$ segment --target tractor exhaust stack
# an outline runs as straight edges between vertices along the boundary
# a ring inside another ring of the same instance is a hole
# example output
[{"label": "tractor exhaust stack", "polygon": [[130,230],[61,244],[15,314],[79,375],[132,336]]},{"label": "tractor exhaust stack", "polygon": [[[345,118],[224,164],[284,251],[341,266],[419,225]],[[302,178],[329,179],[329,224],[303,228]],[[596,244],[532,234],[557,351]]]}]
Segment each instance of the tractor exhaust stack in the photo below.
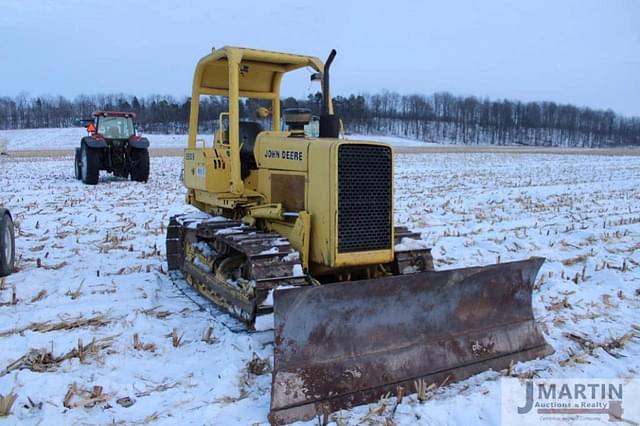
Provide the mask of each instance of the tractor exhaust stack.
[{"label": "tractor exhaust stack", "polygon": [[331,99],[330,84],[330,67],[337,53],[333,48],[324,66],[322,82],[322,89],[323,95],[321,112],[319,130],[319,138],[338,138],[339,134],[340,122],[340,118],[331,111],[330,112],[329,103]]}]

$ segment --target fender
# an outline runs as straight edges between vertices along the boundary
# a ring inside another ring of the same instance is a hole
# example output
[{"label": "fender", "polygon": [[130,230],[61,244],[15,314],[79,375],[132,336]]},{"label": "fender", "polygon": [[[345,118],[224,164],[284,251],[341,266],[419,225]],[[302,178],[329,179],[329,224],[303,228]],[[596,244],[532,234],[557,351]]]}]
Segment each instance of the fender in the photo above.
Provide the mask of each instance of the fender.
[{"label": "fender", "polygon": [[143,137],[139,137],[133,136],[129,138],[129,145],[131,148],[140,149],[145,149],[149,147],[150,143],[148,139]]},{"label": "fender", "polygon": [[87,145],[88,147],[97,149],[102,148],[107,148],[107,144],[105,140],[102,138],[98,139],[97,137],[96,139],[87,136],[87,137],[82,138],[82,143]]}]

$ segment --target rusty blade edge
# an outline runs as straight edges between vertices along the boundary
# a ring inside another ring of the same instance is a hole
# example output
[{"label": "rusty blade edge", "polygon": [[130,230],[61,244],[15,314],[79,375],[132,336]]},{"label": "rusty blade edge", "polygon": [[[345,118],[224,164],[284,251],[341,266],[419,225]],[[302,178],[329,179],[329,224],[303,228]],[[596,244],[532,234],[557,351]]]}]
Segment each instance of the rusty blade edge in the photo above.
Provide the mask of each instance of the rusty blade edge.
[{"label": "rusty blade edge", "polygon": [[[341,321],[338,325],[327,320],[334,317],[352,321],[349,325],[357,331],[361,325],[357,320],[346,318],[344,314],[347,308],[354,312],[351,318],[361,317],[370,320],[371,318],[362,307],[362,303],[352,301],[364,299],[364,306],[372,306],[370,294],[372,289],[387,287],[384,291],[390,294],[402,291],[432,293],[441,299],[445,298],[437,292],[450,282],[451,273],[467,273],[467,277],[458,277],[459,281],[453,288],[457,293],[451,294],[468,297],[475,296],[462,289],[475,287],[481,290],[482,286],[472,283],[476,281],[476,275],[482,279],[478,281],[488,281],[493,272],[483,267],[473,267],[463,269],[375,279],[347,285],[340,283],[323,286],[282,290],[274,293],[276,335],[274,348],[276,369],[293,367],[297,365],[308,365],[310,360],[294,354],[308,345],[312,332],[325,326],[326,322],[334,328],[340,338],[345,338],[339,334],[347,325]],[[445,335],[433,334],[432,329],[423,325],[433,320],[431,313],[425,313],[420,317],[423,331],[430,332],[424,336],[430,339],[453,338],[466,335],[475,331],[496,329],[534,319],[529,293],[526,298],[509,304],[512,308],[507,316],[502,312],[497,316],[494,312],[492,322],[488,327],[485,321],[465,320],[464,327],[458,326],[456,330],[447,329]],[[523,289],[530,288],[543,259],[532,259],[528,261],[514,262],[510,265],[504,263],[501,268],[519,265],[526,266],[520,270],[525,276],[522,285]],[[395,343],[397,347],[410,347],[421,333],[416,329],[416,334]],[[324,364],[328,361],[341,359],[346,353],[336,358],[334,354],[324,354],[322,359],[312,356],[312,363]],[[440,282],[437,287],[423,287],[423,280],[425,274],[430,278],[438,278]],[[385,308],[373,318],[388,316],[392,309]],[[324,339],[340,340],[333,334],[329,336],[320,336]],[[391,318],[392,325],[402,325],[402,321]],[[364,353],[374,353],[379,351],[375,348],[368,348]],[[355,338],[366,339],[366,336],[350,335],[348,339]],[[410,306],[421,306],[415,301]],[[315,345],[322,345],[323,341],[317,341]],[[301,332],[295,331],[304,325]],[[405,308],[396,306],[396,310]],[[364,295],[361,288],[366,288]],[[292,322],[294,326],[286,326]],[[500,288],[505,288],[504,282]],[[377,324],[373,323],[369,328]],[[393,340],[394,336],[388,336]]]},{"label": "rusty blade edge", "polygon": [[349,409],[355,406],[375,401],[387,393],[396,396],[399,385],[409,390],[404,395],[415,393],[414,382],[421,379],[431,383],[441,384],[447,379],[447,383],[463,380],[477,374],[488,370],[499,371],[509,367],[512,362],[526,361],[547,356],[554,353],[554,349],[547,342],[538,346],[521,351],[511,353],[479,362],[470,363],[465,365],[403,380],[369,389],[359,390],[355,392],[328,398],[322,401],[317,401],[273,409],[269,412],[269,420],[272,425],[280,425],[298,421],[307,421],[321,414],[328,414],[343,409]]},{"label": "rusty blade edge", "polygon": [[[274,341],[274,368],[270,420],[274,424],[310,419],[317,415],[374,401],[387,392],[395,395],[397,386],[403,386],[410,394],[415,380],[424,379],[440,384],[446,378],[451,381],[460,380],[490,368],[499,370],[508,367],[510,362],[528,360],[553,352],[535,326],[531,304],[531,289],[544,258],[531,258],[527,260],[480,267],[473,267],[364,281],[358,285],[348,284],[327,285],[316,289],[293,289],[275,293],[276,317],[276,337]],[[412,322],[418,321],[426,335],[422,343],[424,350],[410,350],[409,342],[415,342],[415,334],[407,333],[382,335],[394,344],[387,344],[389,368],[377,366],[371,359],[379,352],[377,346],[368,345],[368,330],[378,322],[398,327],[408,320],[401,315],[406,312]],[[498,331],[488,334],[501,337],[496,355],[473,359],[468,343],[479,332],[483,334],[492,329]],[[354,359],[349,349],[343,350],[338,346],[330,351],[316,351],[333,342],[341,343],[341,339],[350,339],[349,344],[362,348],[362,355]],[[339,373],[359,364],[364,378],[351,386],[349,378]],[[314,370],[313,366],[326,365],[327,355],[331,356],[340,351],[335,371]],[[383,296],[392,303],[379,314],[370,310],[371,302]],[[445,337],[452,344],[442,345],[439,351],[429,352],[429,340]],[[530,323],[532,329],[525,333],[517,333],[521,327],[510,327],[505,324],[518,324]],[[432,334],[434,324],[448,332],[444,337]],[[291,379],[277,380],[278,372],[295,374]],[[465,314],[485,305],[492,309],[481,309],[476,317]],[[309,347],[308,341],[318,346],[311,353],[299,352]],[[341,334],[313,334],[328,328]],[[301,372],[292,371],[302,360],[306,361]],[[440,353],[456,353],[451,362]],[[442,307],[441,311],[420,308],[431,305]],[[494,308],[506,301],[506,311]],[[458,320],[453,325],[445,320],[450,317]],[[345,327],[361,334],[344,333]],[[295,377],[300,377],[304,382],[296,383]],[[293,328],[284,327],[293,320]],[[406,300],[413,309],[408,312]],[[494,327],[484,325],[476,330],[479,324],[490,324]],[[484,288],[495,290],[485,293]]]},{"label": "rusty blade edge", "polygon": [[[448,341],[466,337],[480,332],[487,333],[503,330],[509,326],[522,324],[531,322],[534,326],[535,330],[543,337],[539,330],[538,324],[534,321],[533,316],[523,317],[512,321],[493,324],[489,326],[473,328],[463,332],[453,333],[436,337],[428,338],[435,342]],[[348,359],[358,359],[364,355],[369,356],[374,356],[377,354],[383,354],[390,351],[388,348],[382,348],[377,351],[372,351],[357,356],[326,358],[313,363],[317,366],[328,365]],[[425,343],[421,340],[417,339],[418,341],[402,346],[396,346],[392,349],[402,351],[410,348],[422,346]],[[308,365],[301,363],[288,363],[285,370],[293,370],[297,368],[303,368]],[[482,362],[520,352],[521,350],[508,352],[498,356],[486,358],[477,362]],[[541,343],[522,349],[524,351],[544,346],[545,343]],[[466,365],[474,364],[475,362],[460,365],[463,367]],[[282,368],[275,368],[276,371]],[[445,369],[433,372],[444,371]]]},{"label": "rusty blade edge", "polygon": [[[375,357],[373,363],[370,357],[362,357],[356,360],[356,365],[351,361],[337,363],[333,368],[320,369],[315,371],[307,369],[274,371],[272,401],[271,406],[273,410],[325,401],[333,397],[344,396],[349,400],[349,395],[364,391],[406,382],[410,382],[418,378],[467,367],[475,364],[482,365],[486,362],[502,357],[514,358],[519,352],[540,349],[544,346],[544,338],[537,331],[527,332],[526,327],[504,330],[504,336],[508,341],[510,336],[524,334],[531,337],[529,341],[522,341],[516,346],[497,348],[498,352],[491,354],[477,354],[472,358],[467,357],[459,358],[447,363],[438,363],[441,353],[450,353],[450,348],[457,345],[442,345],[438,342],[425,342],[424,348],[412,354],[402,350]],[[352,373],[345,376],[337,373],[354,371],[359,367],[360,374],[354,377]],[[302,385],[290,378],[297,377],[307,378]],[[467,336],[465,346],[474,341],[476,336]],[[440,347],[440,354],[433,352],[429,354],[429,347],[434,348]],[[397,368],[384,368],[391,364],[402,365],[401,371]],[[300,392],[304,393],[306,398],[300,398]],[[376,358],[383,366],[377,366]]]}]

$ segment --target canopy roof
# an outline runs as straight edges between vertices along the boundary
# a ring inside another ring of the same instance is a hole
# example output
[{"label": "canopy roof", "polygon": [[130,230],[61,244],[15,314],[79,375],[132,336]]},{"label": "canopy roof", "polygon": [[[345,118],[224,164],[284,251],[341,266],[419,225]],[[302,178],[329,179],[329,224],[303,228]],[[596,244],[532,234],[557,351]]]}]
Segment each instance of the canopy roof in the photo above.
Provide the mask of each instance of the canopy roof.
[{"label": "canopy roof", "polygon": [[228,95],[229,83],[229,61],[238,63],[239,81],[239,96],[273,99],[279,95],[280,79],[284,73],[308,66],[318,72],[323,72],[323,62],[317,57],[237,47],[225,46],[202,58],[197,65],[194,77],[194,90],[200,94],[219,95]]},{"label": "canopy roof", "polygon": [[[213,51],[198,62],[194,75],[189,130],[189,149],[195,149],[198,125],[199,105],[197,101],[201,95],[216,95],[227,96],[229,100],[228,122],[230,157],[230,192],[236,195],[244,195],[244,183],[241,176],[239,130],[239,97],[244,97],[271,100],[271,113],[272,131],[278,131],[280,127],[280,84],[284,73],[308,66],[317,72],[323,73],[324,64],[317,57],[227,46]],[[328,98],[328,114],[334,113],[329,93],[322,93]]]}]

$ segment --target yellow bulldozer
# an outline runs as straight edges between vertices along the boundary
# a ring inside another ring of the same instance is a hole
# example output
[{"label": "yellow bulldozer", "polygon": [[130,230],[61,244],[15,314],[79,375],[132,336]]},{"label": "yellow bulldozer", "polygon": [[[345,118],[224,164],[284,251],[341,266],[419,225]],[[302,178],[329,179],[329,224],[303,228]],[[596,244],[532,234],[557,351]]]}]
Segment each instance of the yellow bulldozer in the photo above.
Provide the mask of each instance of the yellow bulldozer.
[{"label": "yellow bulldozer", "polygon": [[[393,178],[394,157],[392,147],[382,143],[340,139],[341,121],[332,108],[329,71],[336,54],[333,50],[325,63],[316,57],[235,47],[224,47],[213,51],[198,62],[193,79],[188,146],[184,152],[183,182],[187,188],[186,202],[200,210],[172,217],[167,230],[167,255],[169,270],[180,270],[189,284],[212,302],[252,327],[259,318],[268,318],[275,333],[270,420],[274,425],[300,420],[379,399],[383,394],[412,389],[416,381],[437,382],[459,380],[487,369],[502,369],[515,362],[544,356],[552,352],[534,321],[531,303],[533,284],[544,259],[537,257],[515,262],[434,272],[431,250],[422,242],[420,235],[394,223]],[[284,74],[309,67],[312,80],[320,81],[323,98],[319,121],[319,137],[311,137],[304,130],[312,119],[311,112],[300,109],[281,111],[280,88]],[[211,141],[198,140],[199,98],[208,95],[228,97],[228,110],[217,117],[218,124]],[[271,106],[258,108],[259,121],[241,120],[239,98],[256,98]]]}]

